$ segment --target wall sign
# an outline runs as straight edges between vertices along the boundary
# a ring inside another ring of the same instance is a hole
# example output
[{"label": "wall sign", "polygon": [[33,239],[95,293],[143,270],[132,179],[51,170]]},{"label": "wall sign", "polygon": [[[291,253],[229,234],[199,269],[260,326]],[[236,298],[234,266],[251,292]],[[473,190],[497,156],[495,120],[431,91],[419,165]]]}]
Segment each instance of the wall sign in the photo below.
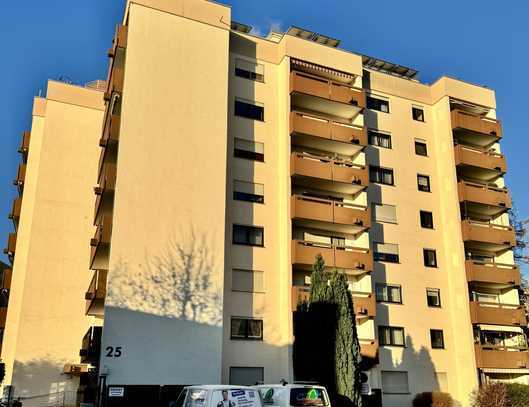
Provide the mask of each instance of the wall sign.
[{"label": "wall sign", "polygon": [[109,387],[108,392],[109,397],[123,397],[124,395],[124,387]]}]

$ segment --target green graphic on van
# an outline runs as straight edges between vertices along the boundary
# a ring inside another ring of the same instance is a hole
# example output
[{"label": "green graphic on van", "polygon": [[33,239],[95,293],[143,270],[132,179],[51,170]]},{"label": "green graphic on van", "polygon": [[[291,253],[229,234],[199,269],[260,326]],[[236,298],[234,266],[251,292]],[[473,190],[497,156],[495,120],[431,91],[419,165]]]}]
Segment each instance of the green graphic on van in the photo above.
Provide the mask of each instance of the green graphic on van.
[{"label": "green graphic on van", "polygon": [[273,401],[274,392],[273,388],[271,388],[267,390],[264,396],[264,403],[270,404],[274,402]]}]

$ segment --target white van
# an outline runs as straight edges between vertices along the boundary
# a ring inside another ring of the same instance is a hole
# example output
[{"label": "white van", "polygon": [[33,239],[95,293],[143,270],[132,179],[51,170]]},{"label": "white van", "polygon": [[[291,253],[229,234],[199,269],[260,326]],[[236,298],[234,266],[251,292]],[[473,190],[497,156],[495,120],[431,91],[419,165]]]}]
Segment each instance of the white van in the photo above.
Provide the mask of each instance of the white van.
[{"label": "white van", "polygon": [[263,403],[266,407],[270,406],[279,407],[301,407],[305,406],[318,407],[330,407],[330,400],[325,387],[316,385],[299,383],[286,384],[257,385],[259,386],[252,386],[259,391],[261,395]]},{"label": "white van", "polygon": [[215,385],[198,385],[194,386],[189,386],[184,388],[178,398],[175,405],[177,407],[263,407],[263,405],[259,391],[253,388],[245,386]]}]

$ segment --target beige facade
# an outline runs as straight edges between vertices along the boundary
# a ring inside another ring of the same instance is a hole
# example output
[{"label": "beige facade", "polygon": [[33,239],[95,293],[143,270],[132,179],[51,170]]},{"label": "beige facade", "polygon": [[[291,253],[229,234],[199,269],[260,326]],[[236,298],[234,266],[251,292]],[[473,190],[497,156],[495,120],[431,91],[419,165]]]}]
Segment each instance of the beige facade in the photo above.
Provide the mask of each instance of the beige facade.
[{"label": "beige facade", "polygon": [[89,274],[87,270],[88,250],[86,244],[92,232],[92,222],[88,215],[93,206],[93,177],[97,170],[97,145],[104,108],[102,91],[49,81],[46,98],[34,98],[30,143],[25,135],[21,148],[23,165],[26,165],[25,177],[18,182],[21,201],[20,210],[12,213],[16,228],[16,251],[10,253],[13,259],[8,312],[2,347],[2,359],[6,366],[4,385],[11,384],[14,396],[27,398],[23,405],[38,406],[65,400],[66,405],[75,405],[79,380],[78,374],[66,374],[65,365],[79,365],[79,339],[89,327],[98,322],[84,315],[84,295]]},{"label": "beige facade", "polygon": [[[29,157],[16,239],[16,255],[2,356],[7,363],[9,383],[20,388],[16,364],[44,356],[24,342],[23,332],[41,332],[52,318],[65,319],[59,308],[70,311],[68,335],[48,336],[63,364],[69,363],[72,350],[80,347],[84,377],[80,400],[93,403],[97,384],[125,388],[124,399],[137,401],[182,384],[275,382],[300,378],[292,363],[294,336],[293,313],[310,288],[310,268],[317,254],[322,254],[328,267],[347,273],[355,309],[364,367],[374,399],[389,407],[408,406],[416,393],[435,390],[447,391],[463,406],[468,406],[470,393],[481,383],[494,380],[528,382],[529,354],[520,326],[525,323],[517,292],[521,277],[512,257],[514,234],[506,215],[512,201],[502,179],[507,167],[500,148],[501,124],[496,120],[494,91],[444,76],[432,84],[419,83],[413,70],[338,49],[336,40],[296,28],[262,37],[251,35],[248,27],[232,21],[229,7],[202,0],[129,0],[111,49],[104,107],[98,92],[51,83],[47,101],[36,99]],[[77,172],[63,173],[45,193],[69,191],[76,198],[71,223],[47,226],[56,235],[69,232],[75,242],[68,265],[55,248],[49,259],[41,258],[45,245],[60,245],[61,239],[46,240],[33,232],[54,204],[54,215],[70,209],[56,200],[47,201],[41,186],[58,165],[72,167],[75,159]],[[43,275],[32,265],[45,262],[57,275],[56,290],[66,290],[65,268],[82,267],[61,305],[47,299],[48,309],[32,295]],[[46,138],[53,106],[67,108],[49,97],[54,93],[61,101],[74,96],[82,100],[53,130],[67,134],[77,122],[84,141],[71,146],[59,138]],[[77,153],[49,162],[48,149],[60,152],[64,146]],[[57,382],[51,371],[42,376],[42,383]],[[31,308],[38,305],[41,315],[35,324]],[[96,183],[96,197],[87,195],[87,186]],[[77,175],[75,186],[66,181]],[[97,165],[97,138],[101,149]]]}]

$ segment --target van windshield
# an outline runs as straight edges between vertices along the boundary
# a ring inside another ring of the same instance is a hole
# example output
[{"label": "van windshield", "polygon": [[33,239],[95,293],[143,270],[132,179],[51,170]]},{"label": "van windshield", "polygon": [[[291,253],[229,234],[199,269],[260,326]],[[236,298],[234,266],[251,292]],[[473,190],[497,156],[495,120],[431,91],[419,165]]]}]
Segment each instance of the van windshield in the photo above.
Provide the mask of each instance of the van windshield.
[{"label": "van windshield", "polygon": [[292,388],[290,394],[290,406],[327,406],[328,404],[327,398],[324,389],[319,388],[302,387],[304,388]]}]

